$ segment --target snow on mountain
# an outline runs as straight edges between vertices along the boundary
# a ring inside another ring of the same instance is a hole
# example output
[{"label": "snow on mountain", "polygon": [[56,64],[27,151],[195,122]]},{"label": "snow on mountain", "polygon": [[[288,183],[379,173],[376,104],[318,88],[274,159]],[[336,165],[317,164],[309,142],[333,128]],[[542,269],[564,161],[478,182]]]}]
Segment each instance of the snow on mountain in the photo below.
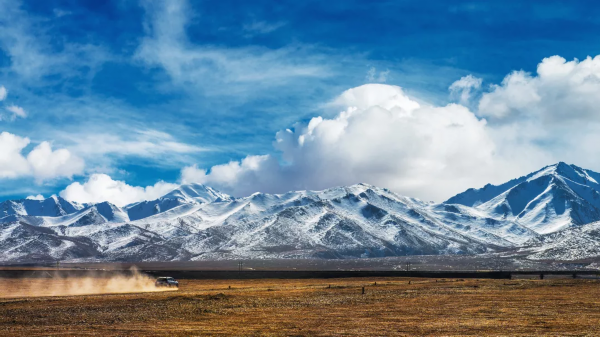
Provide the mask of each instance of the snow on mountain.
[{"label": "snow on mountain", "polygon": [[[127,222],[129,219],[126,212],[120,208],[108,202],[97,203],[99,204],[87,205],[82,209],[70,214],[59,216],[50,216],[36,217],[40,221],[37,225],[45,227],[69,227],[73,228],[78,227],[84,227],[92,225],[99,225],[111,222]],[[22,221],[28,222],[28,218],[21,218]]]},{"label": "snow on mountain", "polygon": [[51,229],[28,224],[24,222],[9,222],[0,224],[0,249],[3,261],[33,261],[64,260],[86,257],[93,257],[98,255],[98,251],[95,244],[92,239],[84,237],[68,237],[60,235]]},{"label": "snow on mountain", "polygon": [[549,234],[535,238],[528,242],[528,246],[523,250],[530,251],[529,259],[537,260],[561,260],[576,261],[600,256],[600,222],[594,222],[580,227],[570,228],[554,233]]},{"label": "snow on mountain", "polygon": [[444,204],[461,204],[467,206],[471,206],[487,215],[496,219],[506,219],[511,220],[540,234],[552,233],[573,226],[580,226],[600,219],[600,174],[571,165],[560,163],[546,167],[529,175],[519,178],[498,186],[488,185],[478,190],[470,189],[447,200]]},{"label": "snow on mountain", "polygon": [[70,202],[58,196],[53,196],[43,200],[24,199],[18,200],[8,200],[0,203],[0,218],[2,218],[13,215],[32,216],[61,216],[73,213],[85,207],[74,202]]},{"label": "snow on mountain", "polygon": [[90,205],[81,205],[56,197],[40,200],[21,200],[0,202],[0,248],[5,252],[2,261],[15,261],[81,259],[109,261],[182,260],[255,258],[346,258],[409,255],[476,254],[518,249],[527,251],[532,259],[570,259],[600,255],[598,247],[594,221],[600,221],[600,174],[563,163],[559,163],[498,186],[489,185],[479,190],[470,189],[441,204],[428,203],[417,199],[401,196],[386,189],[364,184],[332,188],[321,191],[293,191],[282,194],[256,193],[243,198],[233,198],[204,185],[192,184],[182,185],[158,199],[129,205],[121,208],[106,202]]},{"label": "snow on mountain", "polygon": [[[325,257],[329,258],[386,256],[420,254],[454,254],[483,252],[506,245],[513,246],[513,242],[498,237],[490,225],[488,229],[477,229],[468,225],[446,224],[445,217],[458,219],[463,213],[449,215],[445,212],[435,213],[435,209],[428,204],[418,200],[399,196],[387,190],[363,184],[315,192],[311,191],[291,192],[283,195],[255,194],[249,197],[237,199],[226,205],[217,205],[222,211],[227,208],[227,212],[215,212],[215,204],[202,205],[197,212],[201,216],[211,214],[228,214],[224,217],[206,217],[201,229],[191,235],[174,239],[197,259],[225,257],[233,258],[246,256],[259,257]],[[524,228],[520,228],[524,237],[533,233]],[[469,221],[474,221],[476,217],[468,214]],[[496,227],[516,226],[512,223]]]},{"label": "snow on mountain", "polygon": [[200,184],[185,184],[158,199],[150,201],[145,201],[126,206],[127,213],[130,220],[136,220],[146,218],[169,210],[184,204],[192,204],[209,203],[219,201],[227,201],[233,199],[228,195],[217,191],[207,186]]}]

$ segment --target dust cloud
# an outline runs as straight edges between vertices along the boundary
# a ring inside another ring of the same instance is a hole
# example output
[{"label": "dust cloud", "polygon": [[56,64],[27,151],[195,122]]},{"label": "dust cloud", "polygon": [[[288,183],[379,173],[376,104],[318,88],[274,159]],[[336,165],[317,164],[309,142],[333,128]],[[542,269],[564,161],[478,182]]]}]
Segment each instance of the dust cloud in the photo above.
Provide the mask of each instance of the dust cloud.
[{"label": "dust cloud", "polygon": [[90,275],[82,276],[61,277],[59,273],[46,272],[42,277],[16,278],[0,278],[0,298],[29,297],[61,296],[104,294],[175,291],[178,288],[167,288],[163,287],[157,288],[155,285],[155,279],[143,274],[133,268],[128,273],[121,275],[114,275],[109,277],[101,275],[96,275],[90,271]]}]

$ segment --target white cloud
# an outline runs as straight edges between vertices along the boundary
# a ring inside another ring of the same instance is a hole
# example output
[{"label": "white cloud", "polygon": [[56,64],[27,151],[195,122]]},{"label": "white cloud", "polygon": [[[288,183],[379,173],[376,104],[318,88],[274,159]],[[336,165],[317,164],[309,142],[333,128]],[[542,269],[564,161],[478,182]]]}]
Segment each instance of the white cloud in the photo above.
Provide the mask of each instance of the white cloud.
[{"label": "white cloud", "polygon": [[467,75],[456,81],[452,83],[452,84],[449,88],[450,93],[452,98],[464,105],[468,105],[472,96],[473,91],[480,89],[482,84],[482,79],[475,77],[472,75]]},{"label": "white cloud", "polygon": [[0,101],[2,101],[6,99],[8,93],[7,89],[3,86],[0,86]]},{"label": "white cloud", "polygon": [[[401,194],[439,201],[471,187],[480,187],[487,183],[500,183],[562,160],[600,172],[600,158],[597,154],[600,141],[600,57],[569,61],[557,56],[544,59],[538,66],[536,75],[517,70],[506,76],[501,84],[491,86],[474,105],[478,107],[476,113],[461,105],[434,106],[407,96],[399,87],[380,84],[370,84],[344,91],[333,103],[346,108],[334,118],[314,117],[307,123],[297,123],[293,128],[278,132],[273,146],[280,152],[278,156],[249,156],[240,162],[233,162],[208,169],[189,167],[182,171],[182,178],[190,181],[195,179],[235,195],[244,195],[255,191],[280,192],[295,189],[317,189],[362,182],[388,187]],[[481,80],[468,75],[450,87],[463,103],[474,100],[472,89],[480,88]]]},{"label": "white cloud", "polygon": [[60,149],[53,151],[50,144],[47,142],[40,143],[29,152],[26,157],[22,154],[23,150],[30,144],[30,140],[7,132],[0,133],[0,162],[0,178],[13,178],[27,176],[32,176],[39,182],[50,179],[62,177],[70,178],[74,175],[82,173],[84,167],[84,163],[82,159],[72,154],[67,149]]},{"label": "white cloud", "polygon": [[487,183],[491,177],[510,178],[515,172],[500,156],[498,146],[489,131],[485,121],[479,119],[464,106],[453,104],[441,107],[419,104],[404,93],[400,87],[380,84],[370,84],[348,90],[333,102],[347,107],[333,119],[315,117],[306,124],[297,123],[292,130],[284,130],[277,133],[274,145],[284,161],[281,165],[273,156],[249,156],[240,161],[214,166],[207,172],[196,167],[188,167],[182,170],[182,179],[186,181],[198,181],[238,196],[258,191],[277,192],[299,189],[319,189],[362,182],[387,187],[407,195],[439,200],[463,189]]},{"label": "white cloud", "polygon": [[6,106],[6,110],[12,113],[10,117],[9,116],[10,120],[14,120],[17,118],[23,118],[27,117],[27,114],[25,110],[21,107],[15,105],[11,105],[7,107]]},{"label": "white cloud", "polygon": [[21,153],[24,148],[30,143],[30,139],[20,137],[7,132],[2,132],[0,135],[0,160],[0,178],[13,178],[31,174],[31,168],[26,158]]},{"label": "white cloud", "polygon": [[280,191],[280,189],[274,189],[275,186],[290,186],[290,182],[282,181],[283,177],[278,162],[272,157],[268,155],[261,156],[248,156],[240,161],[232,161],[226,164],[213,166],[209,174],[204,170],[199,168],[195,165],[183,168],[181,174],[181,179],[183,183],[190,183],[192,182],[206,184],[210,186],[214,186],[221,190],[233,193],[238,196],[245,196],[258,191]]},{"label": "white cloud", "polygon": [[122,181],[114,180],[109,176],[105,174],[92,174],[84,184],[77,182],[72,183],[60,192],[60,196],[68,200],[75,201],[81,203],[95,203],[108,201],[118,206],[124,206],[128,204],[145,200],[150,200],[155,199],[173,190],[178,185],[158,181],[155,185],[146,187],[132,186]]},{"label": "white cloud", "polygon": [[44,141],[37,146],[27,155],[27,159],[32,169],[34,177],[40,181],[57,177],[66,177],[70,178],[74,175],[79,174],[84,170],[84,161],[80,158],[71,154],[70,150],[62,149],[52,150],[50,143]]},{"label": "white cloud", "polygon": [[600,158],[597,154],[600,137],[600,94],[600,56],[588,57],[581,61],[577,60],[567,61],[558,55],[543,59],[538,65],[536,75],[521,71],[513,72],[506,76],[500,85],[493,85],[488,93],[483,94],[478,107],[478,115],[487,118],[495,138],[510,142],[513,148],[527,147],[532,148],[555,159],[572,163],[600,172]]},{"label": "white cloud", "polygon": [[195,163],[194,165],[185,167],[181,170],[181,179],[183,183],[188,183],[192,182],[197,183],[205,183],[206,181],[206,170],[202,169],[199,169]]},{"label": "white cloud", "polygon": [[598,109],[600,102],[600,55],[593,58],[589,57],[582,61],[574,60],[568,62],[560,56],[553,56],[545,59],[537,66],[537,76],[521,71],[514,72],[505,77],[501,84],[492,86],[491,92],[483,94],[482,98],[479,104],[479,115],[495,119],[528,118],[540,118],[543,122],[556,123],[562,123],[575,120],[600,120]]},{"label": "white cloud", "polygon": [[505,118],[514,113],[525,111],[529,107],[534,107],[541,99],[536,90],[531,84],[534,79],[531,75],[522,71],[516,71],[505,77],[501,85],[492,85],[492,92],[483,94],[479,104],[479,114],[483,116],[495,118]]},{"label": "white cloud", "polygon": [[39,195],[31,195],[26,197],[26,199],[31,200],[45,200],[44,196],[41,194],[37,194]]},{"label": "white cloud", "polygon": [[395,108],[401,108],[407,112],[411,112],[420,107],[419,103],[408,97],[400,87],[396,86],[380,84],[369,84],[362,86],[346,90],[340,96],[333,100],[333,104],[343,108],[350,107],[354,107],[361,110],[365,110],[374,106],[379,106],[388,110]]}]

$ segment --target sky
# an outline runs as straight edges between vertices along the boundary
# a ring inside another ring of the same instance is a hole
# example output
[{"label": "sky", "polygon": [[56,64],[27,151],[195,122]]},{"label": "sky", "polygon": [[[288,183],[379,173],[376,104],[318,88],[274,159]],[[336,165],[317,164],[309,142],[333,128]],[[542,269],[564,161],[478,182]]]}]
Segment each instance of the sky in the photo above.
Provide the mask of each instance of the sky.
[{"label": "sky", "polygon": [[439,202],[468,188],[497,184],[560,161],[600,172],[600,110],[600,6],[588,1],[243,1],[94,1],[56,0],[34,1],[0,0],[0,200],[57,195],[76,202],[110,201],[120,206],[158,197],[182,183],[202,183],[238,197],[256,192],[281,193],[291,190],[320,189],[363,182],[387,188],[404,195]]}]

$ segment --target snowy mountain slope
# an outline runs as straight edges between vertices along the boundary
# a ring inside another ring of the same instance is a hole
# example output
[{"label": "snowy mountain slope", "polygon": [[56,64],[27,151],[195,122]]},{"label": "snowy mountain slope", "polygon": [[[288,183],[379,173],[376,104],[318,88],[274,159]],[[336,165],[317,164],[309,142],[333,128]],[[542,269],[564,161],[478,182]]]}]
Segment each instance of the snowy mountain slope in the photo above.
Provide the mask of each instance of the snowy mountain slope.
[{"label": "snowy mountain slope", "polygon": [[207,186],[200,184],[185,184],[158,199],[149,201],[145,201],[126,206],[125,209],[130,220],[138,220],[164,212],[176,207],[186,204],[193,204],[208,203],[220,201],[227,201],[233,199],[228,195],[217,191]]},{"label": "snowy mountain slope", "polygon": [[3,261],[28,261],[36,259],[86,259],[110,261],[179,260],[259,258],[347,258],[410,255],[469,254],[487,253],[519,248],[530,253],[532,259],[563,259],[600,255],[600,249],[596,250],[595,224],[585,225],[600,220],[600,174],[571,165],[559,163],[499,186],[488,185],[482,190],[468,190],[441,204],[428,203],[417,199],[401,196],[386,189],[364,184],[332,188],[321,191],[293,191],[282,194],[256,193],[244,198],[233,198],[204,185],[194,184],[183,185],[158,199],[134,204],[121,208],[106,202],[90,205],[81,205],[56,197],[40,200],[21,200],[0,202],[0,248],[7,253],[2,256]]},{"label": "snowy mountain slope", "polygon": [[69,237],[60,235],[48,228],[30,225],[23,222],[12,222],[0,224],[0,249],[3,261],[31,261],[66,260],[75,258],[90,257],[98,256],[99,252],[95,244],[92,239],[84,237]]},{"label": "snowy mountain slope", "polygon": [[[61,216],[51,216],[37,217],[41,222],[37,225],[47,227],[83,227],[91,225],[97,225],[112,222],[127,222],[129,219],[125,211],[118,207],[108,202],[104,202],[87,206],[84,208],[73,213]],[[22,221],[29,222],[27,218],[21,218]]]},{"label": "snowy mountain slope", "polygon": [[443,203],[450,204],[458,204],[471,207],[475,207],[483,203],[487,202],[510,189],[529,178],[529,175],[511,180],[501,185],[497,185],[488,184],[479,189],[471,188],[450,198]]},{"label": "snowy mountain slope", "polygon": [[527,176],[516,179],[499,186],[486,185],[483,189],[477,190],[470,189],[448,200],[444,204],[452,204],[475,205],[474,208],[493,218],[513,220],[521,225],[541,234],[550,233],[573,226],[579,226],[592,222],[600,220],[600,174],[561,162],[557,164],[548,166]]},{"label": "snowy mountain slope", "polygon": [[[93,204],[70,214],[53,217],[21,217],[20,222],[45,230],[58,237],[85,238],[93,242],[98,259],[124,260],[131,259],[179,259],[297,257],[365,257],[422,254],[471,254],[512,247],[534,236],[533,232],[510,221],[495,220],[467,207],[438,206],[398,195],[388,190],[364,184],[317,191],[296,191],[278,195],[259,193],[243,198],[234,199],[208,188],[184,186],[154,201],[159,204],[175,200],[178,205],[141,219],[130,220],[128,216],[135,205],[124,210],[108,203]],[[201,194],[198,190],[207,192],[212,202]],[[59,252],[54,252],[48,256],[63,256]]]},{"label": "snowy mountain slope", "polygon": [[528,246],[525,250],[530,251],[529,258],[537,260],[562,260],[573,261],[600,256],[600,222],[593,223],[584,225],[580,227],[570,228],[554,233],[549,234],[535,238],[528,242]]},{"label": "snowy mountain slope", "polygon": [[70,202],[58,196],[53,196],[43,200],[22,199],[20,200],[8,200],[0,203],[0,218],[12,215],[46,216],[60,216],[73,213],[83,208],[85,206],[72,202]]},{"label": "snowy mountain slope", "polygon": [[[475,214],[466,214],[456,211],[449,216],[444,210],[439,212],[428,204],[418,200],[399,196],[387,190],[363,184],[318,191],[290,192],[282,195],[258,194],[224,203],[203,204],[195,213],[201,219],[197,226],[197,232],[173,239],[197,258],[238,257],[242,256],[263,257],[363,257],[418,254],[473,253],[501,247],[511,247],[534,236],[533,232],[508,221],[480,218]],[[458,225],[461,217],[471,225]],[[510,233],[509,239],[504,239],[497,234]],[[486,224],[486,228],[476,228],[479,223]],[[444,220],[453,217],[455,222]]]}]

